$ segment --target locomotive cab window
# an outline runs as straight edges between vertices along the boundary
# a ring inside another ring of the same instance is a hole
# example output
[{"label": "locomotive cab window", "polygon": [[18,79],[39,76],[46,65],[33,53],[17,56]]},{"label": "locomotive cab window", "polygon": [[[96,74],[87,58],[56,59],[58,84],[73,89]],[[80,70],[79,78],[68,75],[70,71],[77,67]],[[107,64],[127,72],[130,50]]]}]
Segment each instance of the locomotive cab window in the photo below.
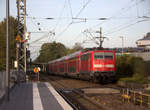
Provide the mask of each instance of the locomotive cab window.
[{"label": "locomotive cab window", "polygon": [[88,54],[83,55],[81,57],[81,61],[87,61],[88,59]]},{"label": "locomotive cab window", "polygon": [[109,52],[105,52],[104,54],[104,58],[107,59],[113,59],[113,53]]},{"label": "locomotive cab window", "polygon": [[103,59],[104,57],[104,53],[100,52],[96,52],[95,54],[94,52],[94,59]]}]

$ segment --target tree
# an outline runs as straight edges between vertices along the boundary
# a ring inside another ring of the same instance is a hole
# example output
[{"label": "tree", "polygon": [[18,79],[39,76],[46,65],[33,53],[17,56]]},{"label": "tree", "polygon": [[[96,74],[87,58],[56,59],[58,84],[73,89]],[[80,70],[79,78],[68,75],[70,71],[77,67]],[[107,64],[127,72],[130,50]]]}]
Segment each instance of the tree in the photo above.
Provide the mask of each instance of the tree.
[{"label": "tree", "polygon": [[[5,69],[6,55],[6,19],[4,19],[4,20],[0,22],[0,70]],[[17,35],[17,26],[18,22],[17,19],[13,18],[15,17],[10,17],[10,60],[10,64],[12,64],[11,62],[13,62],[16,57],[15,58],[16,54],[15,54],[16,52],[16,41],[15,39]]]},{"label": "tree", "polygon": [[69,49],[68,47],[68,54],[70,54],[83,49],[83,46],[82,48],[81,43],[75,43],[75,44],[72,49]]},{"label": "tree", "polygon": [[63,44],[59,43],[53,42],[51,43],[47,43],[43,44],[40,51],[40,55],[38,57],[35,61],[35,62],[46,63],[49,61],[60,58],[61,57],[67,55],[67,49],[66,48]]}]

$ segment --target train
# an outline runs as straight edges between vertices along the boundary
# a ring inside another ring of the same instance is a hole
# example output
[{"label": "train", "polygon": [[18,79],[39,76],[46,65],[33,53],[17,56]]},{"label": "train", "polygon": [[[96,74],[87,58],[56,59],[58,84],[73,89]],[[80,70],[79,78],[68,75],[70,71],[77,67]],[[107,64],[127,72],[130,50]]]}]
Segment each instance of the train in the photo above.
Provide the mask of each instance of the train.
[{"label": "train", "polygon": [[115,51],[111,50],[99,49],[90,49],[86,50],[81,50],[66,56],[60,58],[55,60],[49,61],[47,65],[47,70],[48,74],[60,75],[75,78],[86,80],[89,80],[95,82],[100,82],[102,83],[107,82],[111,82],[115,80],[116,70],[116,66]]}]

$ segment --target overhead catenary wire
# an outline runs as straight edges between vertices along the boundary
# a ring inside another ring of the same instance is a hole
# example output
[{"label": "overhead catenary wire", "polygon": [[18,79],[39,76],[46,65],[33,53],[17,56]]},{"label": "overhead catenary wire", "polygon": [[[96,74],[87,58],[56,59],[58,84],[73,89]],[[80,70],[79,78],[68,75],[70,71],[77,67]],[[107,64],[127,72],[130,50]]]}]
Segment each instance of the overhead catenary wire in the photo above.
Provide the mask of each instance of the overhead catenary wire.
[{"label": "overhead catenary wire", "polygon": [[63,14],[64,10],[66,6],[67,0],[65,0],[64,3],[64,4],[61,11],[57,21],[55,26],[54,27],[53,31],[54,30],[55,31],[61,20],[61,18]]},{"label": "overhead catenary wire", "polygon": [[108,35],[113,33],[118,32],[125,29],[130,27],[141,22],[144,22],[146,20],[140,20],[129,24],[125,26],[115,30],[111,32],[106,33],[103,35]]},{"label": "overhead catenary wire", "polygon": [[[132,2],[136,0],[132,0],[126,4],[125,7],[122,8],[117,12],[106,20],[103,21],[101,23],[99,23],[91,27],[88,28],[94,28],[103,24],[107,22],[107,20],[112,20],[113,18],[117,18],[119,16],[123,14],[123,11],[127,12],[129,9],[133,8],[139,4],[146,0],[141,0],[139,2],[137,2],[131,5],[128,5],[131,4]],[[126,6],[128,6],[126,7]],[[116,16],[117,16],[117,17]]]},{"label": "overhead catenary wire", "polygon": [[[37,26],[33,21],[32,19],[35,19],[33,20],[38,19],[42,19],[51,20],[55,18],[49,17],[44,17],[46,18],[42,17],[29,17],[29,16],[26,18],[31,18],[31,19],[35,26]],[[49,36],[49,33],[52,33],[52,31],[47,32],[46,34],[39,38],[29,43],[32,44],[41,40]],[[60,12],[60,17],[59,15],[58,21],[54,27],[53,31],[56,31],[55,30],[57,27],[60,21],[60,19],[64,10],[66,3],[67,0],[65,0],[65,1],[61,14]],[[53,33],[54,33],[55,32],[53,32]]]},{"label": "overhead catenary wire", "polygon": [[83,11],[92,0],[88,0],[83,6],[80,10],[75,17],[77,18]]},{"label": "overhead catenary wire", "polygon": [[148,13],[146,15],[142,17],[138,17],[135,19],[130,20],[130,21],[118,26],[111,29],[109,30],[111,31],[105,32],[104,31],[104,35],[112,34],[112,33],[120,31],[132,26],[139,23],[144,22],[149,20],[147,19],[150,19],[148,16],[146,16]]},{"label": "overhead catenary wire", "polygon": [[54,35],[54,33],[50,31],[51,32],[49,32],[41,37],[29,43],[31,44],[35,43],[49,36],[49,34]]},{"label": "overhead catenary wire", "polygon": [[70,10],[71,17],[73,18],[72,7],[70,1],[71,0],[68,0],[68,2]]},{"label": "overhead catenary wire", "polygon": [[[85,17],[81,18],[77,17],[73,17],[73,14],[70,10],[70,15],[71,15],[70,19],[73,20],[82,20],[80,21],[84,20],[83,21],[86,19],[87,20],[97,20],[97,18],[85,18],[87,17],[83,18]],[[69,25],[68,23],[66,27],[64,27],[64,30],[63,30],[59,33],[56,35],[59,37],[65,32],[69,29],[67,28],[71,28],[69,27],[74,23],[76,22],[73,21],[69,23]],[[118,20],[123,19],[132,19],[129,17],[119,17],[120,15],[116,17],[115,16],[111,18],[112,17],[107,18],[104,22],[103,20],[102,23],[105,22],[115,19],[120,19]],[[122,28],[127,27],[125,28],[131,27],[129,26],[127,26],[131,24],[132,27],[132,24],[134,25],[134,21],[133,23],[131,21],[131,23],[129,22],[128,24],[122,25],[123,26],[119,28]],[[60,17],[61,21],[63,19],[68,19],[70,18],[64,17]],[[122,10],[126,11],[130,9],[127,9],[127,7],[123,8],[125,9],[122,8]],[[128,8],[132,8],[133,7],[130,7],[135,5],[131,4],[131,6],[129,5],[128,3],[129,7]],[[116,30],[124,30],[122,29],[116,28]],[[145,1],[143,0],[139,0],[139,2]],[[68,0],[68,5],[70,1],[71,0]],[[135,1],[136,0],[131,0],[131,2]],[[83,6],[83,8],[85,4],[86,6],[87,1]],[[106,33],[106,34],[110,32],[109,31],[107,32]],[[59,18],[55,18],[53,19],[57,19]],[[145,22],[143,21],[141,20],[141,22]],[[101,25],[98,25],[95,27],[99,26]],[[114,29],[112,32],[115,31]],[[58,21],[60,22],[59,19]],[[139,21],[138,24],[140,21],[139,19]],[[49,18],[51,18],[50,16]],[[135,22],[137,22],[136,20]],[[79,14],[80,16],[80,13]]]},{"label": "overhead catenary wire", "polygon": [[[115,16],[119,13],[121,13],[124,9],[125,11],[126,7],[122,7],[124,8],[120,8],[122,9],[120,10],[115,14],[108,18],[104,20],[102,20],[102,22],[95,25],[87,28],[83,30],[94,28],[101,25],[110,20],[114,18],[114,19],[118,17]],[[128,2],[126,6],[127,6],[135,0],[130,0],[132,1]],[[79,32],[82,33],[84,31]],[[119,14],[119,15],[120,15],[121,14]]]},{"label": "overhead catenary wire", "polygon": [[[134,1],[136,0],[131,0],[128,4],[127,2],[127,6],[126,4],[127,7],[120,8],[122,9],[115,14],[110,17],[109,17],[105,20],[100,23],[97,24],[93,26],[89,27],[83,30],[90,29],[100,26],[105,23],[109,21],[114,19],[120,18],[122,17],[118,17],[124,12],[122,11],[126,11],[126,13],[129,9],[133,8],[139,4],[145,1],[146,0],[139,0],[139,1],[135,3],[135,1],[134,3],[132,2]],[[135,19],[138,18],[136,15],[135,18]],[[132,17],[130,18],[129,16],[129,19],[132,19]],[[83,32],[82,30],[81,34]],[[133,3],[132,5],[131,3]],[[130,3],[131,5],[129,5]],[[123,18],[124,18],[124,17],[123,16]],[[134,18],[134,17],[133,16],[133,18]],[[142,18],[143,17],[141,17],[141,18]],[[119,19],[119,20],[120,20],[121,19]],[[140,17],[139,17],[139,18],[140,18]]]},{"label": "overhead catenary wire", "polygon": [[[83,6],[79,12],[76,16],[77,18],[85,8],[89,3],[91,0],[87,0],[89,1],[84,4],[86,5],[83,5]],[[58,35],[60,35],[68,29],[73,22],[72,20],[72,22],[68,24],[66,28]],[[68,0],[68,2],[70,6],[72,19],[74,19],[73,16],[71,6],[70,1]],[[42,37],[38,39],[30,43],[34,43],[44,38]],[[56,28],[59,23],[57,22],[55,29],[56,29]],[[64,9],[66,4],[66,0],[64,6],[63,11]],[[60,16],[62,15],[61,13]],[[51,19],[53,19],[52,17]],[[59,16],[59,18],[60,18],[60,17]],[[47,19],[47,18],[46,17],[46,19]],[[49,20],[49,19],[48,18],[48,20]],[[58,21],[59,21],[59,20],[58,19]]]},{"label": "overhead catenary wire", "polygon": [[[79,11],[75,17],[76,19],[78,17],[87,6],[92,0],[88,0]],[[66,32],[69,27],[73,24],[73,21],[69,22],[71,23],[68,23],[66,27],[57,35],[58,37],[57,38],[61,36],[64,32]]]}]

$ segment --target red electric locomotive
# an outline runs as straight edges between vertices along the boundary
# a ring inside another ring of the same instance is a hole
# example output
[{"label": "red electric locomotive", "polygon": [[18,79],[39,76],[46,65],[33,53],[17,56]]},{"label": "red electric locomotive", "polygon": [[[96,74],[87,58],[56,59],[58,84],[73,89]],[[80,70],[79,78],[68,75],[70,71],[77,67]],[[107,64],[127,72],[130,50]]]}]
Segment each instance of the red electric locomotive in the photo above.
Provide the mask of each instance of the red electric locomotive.
[{"label": "red electric locomotive", "polygon": [[92,80],[96,82],[98,81],[103,82],[108,82],[114,80],[115,76],[116,65],[115,58],[115,52],[111,50],[88,50],[86,51],[79,51],[61,58],[53,61],[50,61],[48,64],[48,72],[53,74],[57,74],[69,76],[86,80],[87,79]]}]

